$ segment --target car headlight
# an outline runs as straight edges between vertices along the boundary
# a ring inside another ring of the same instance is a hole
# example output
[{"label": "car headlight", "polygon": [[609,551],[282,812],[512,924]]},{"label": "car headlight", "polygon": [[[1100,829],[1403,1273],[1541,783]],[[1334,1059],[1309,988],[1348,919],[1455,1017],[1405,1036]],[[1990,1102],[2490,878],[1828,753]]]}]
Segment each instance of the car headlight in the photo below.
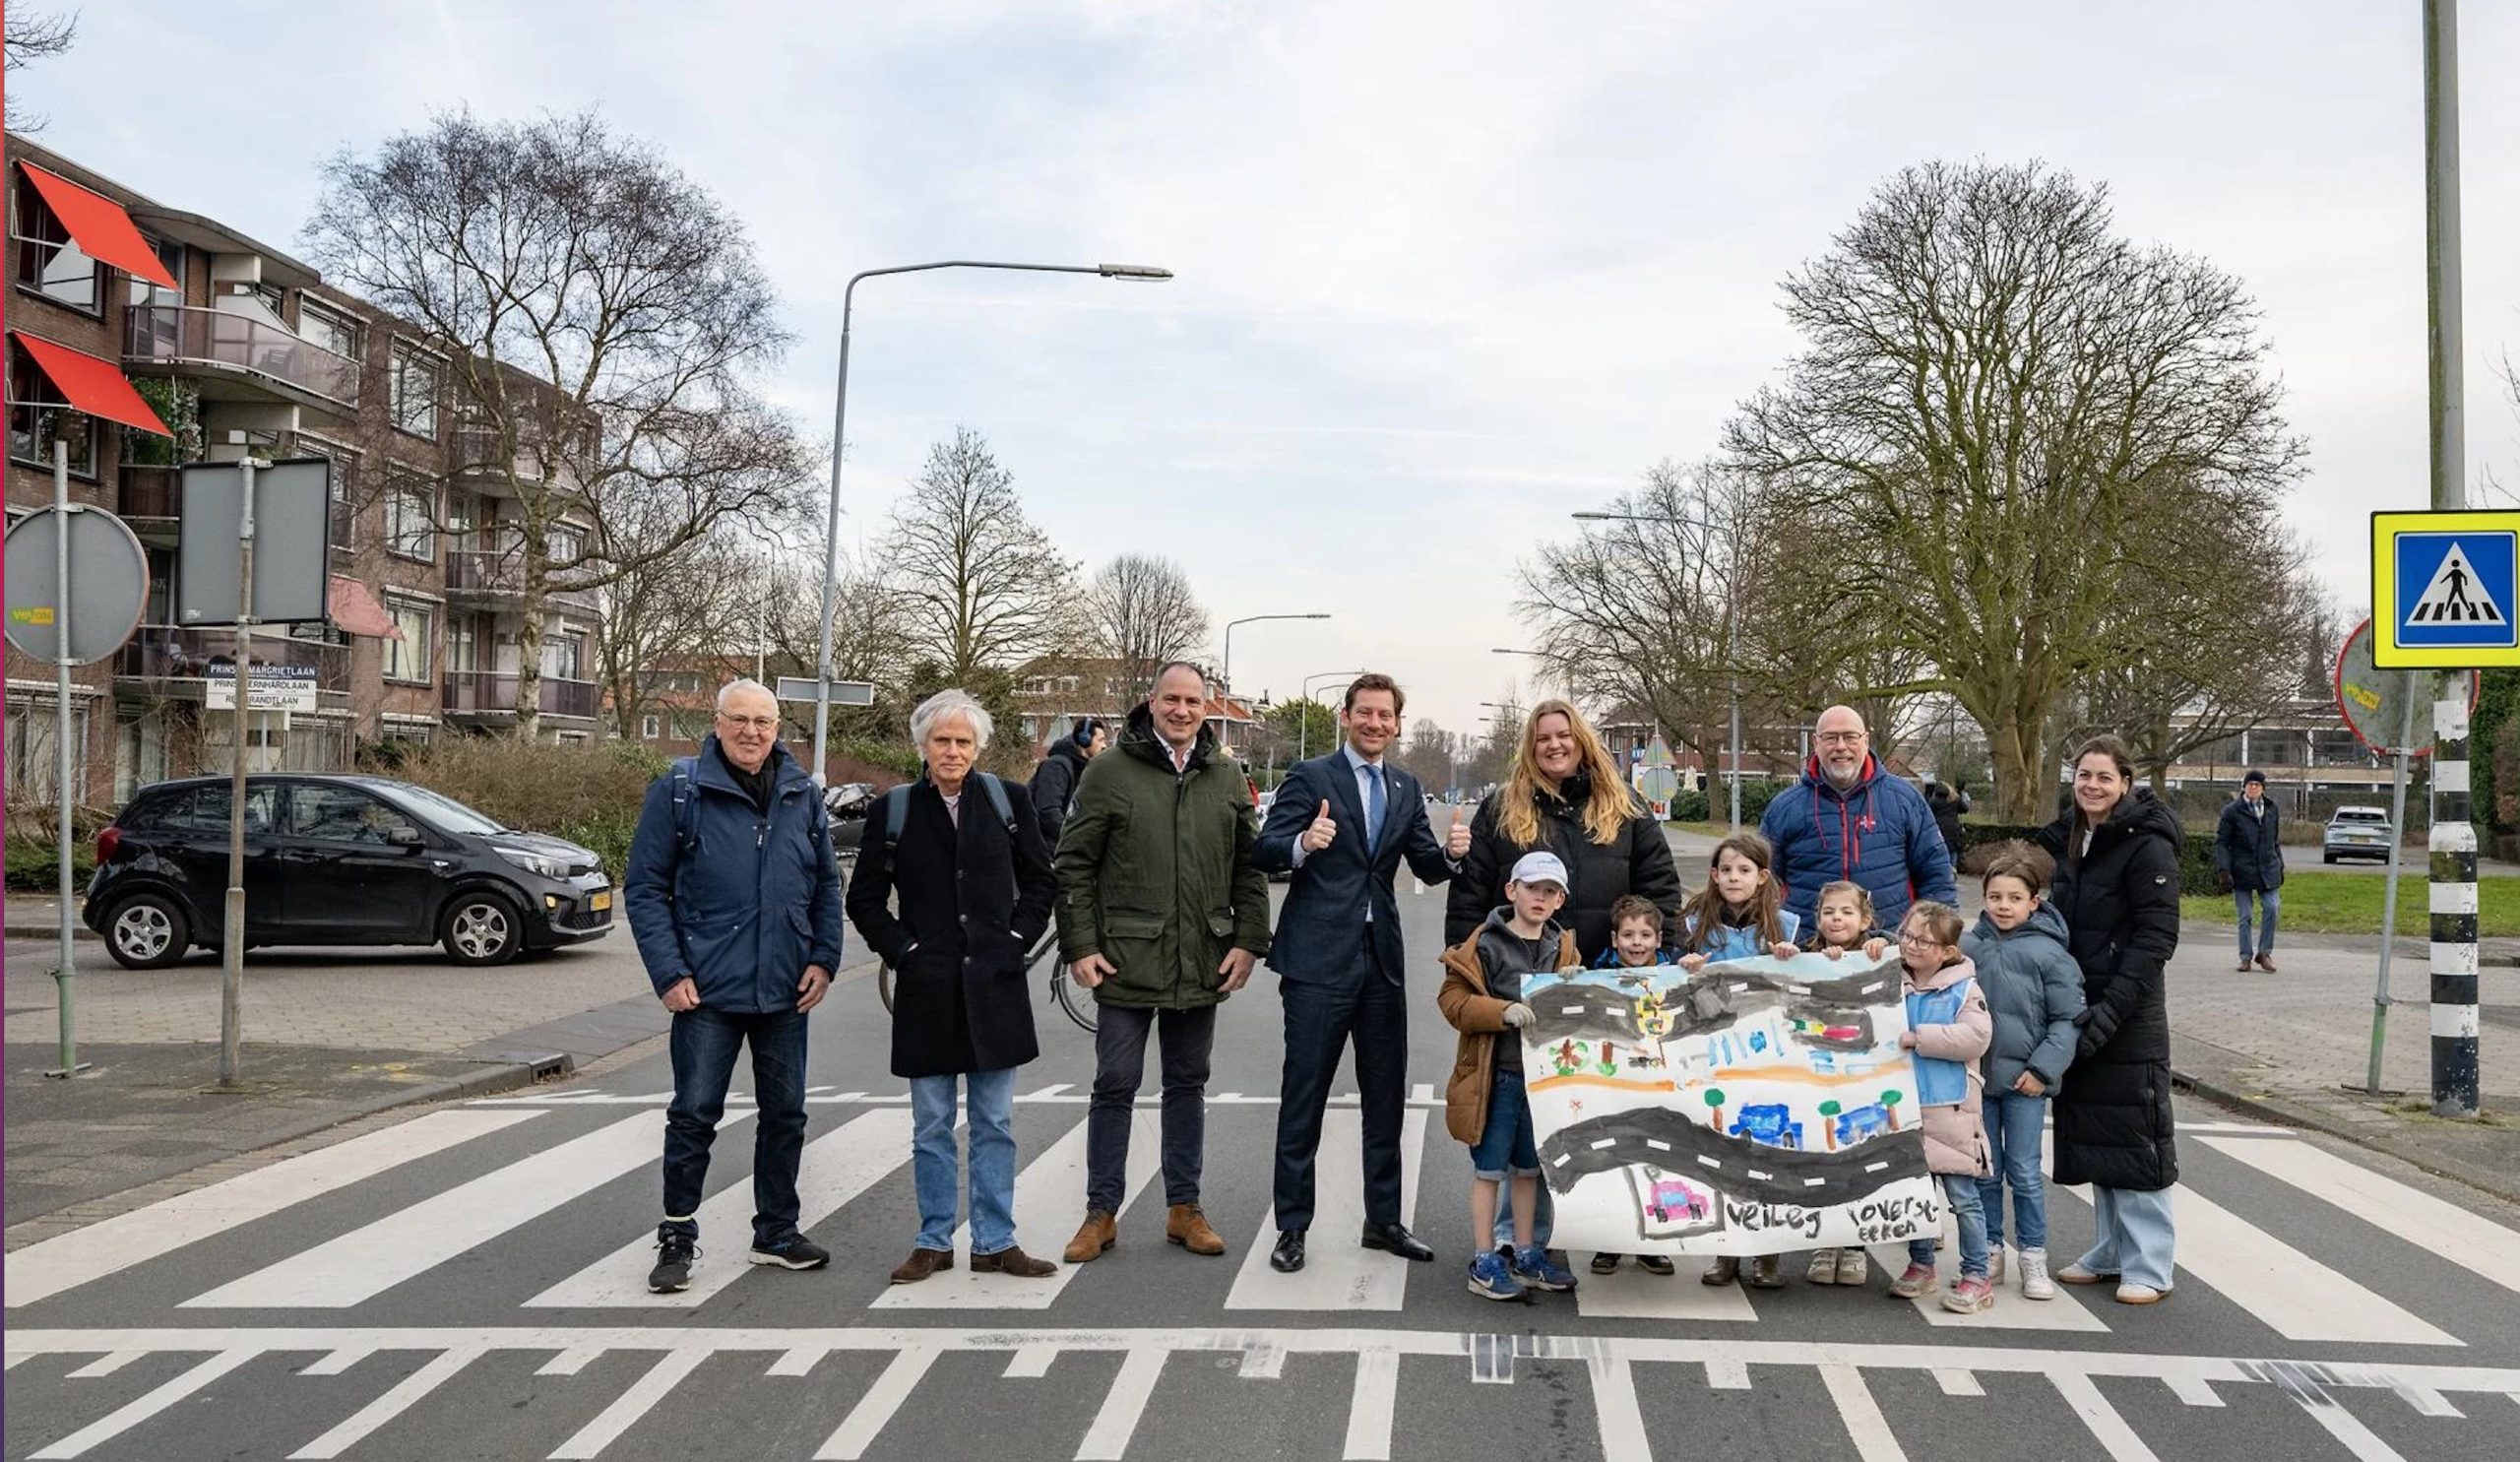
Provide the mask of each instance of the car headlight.
[{"label": "car headlight", "polygon": [[567,876],[567,865],[558,859],[531,852],[500,846],[493,849],[498,855],[515,865],[553,880],[565,880]]}]

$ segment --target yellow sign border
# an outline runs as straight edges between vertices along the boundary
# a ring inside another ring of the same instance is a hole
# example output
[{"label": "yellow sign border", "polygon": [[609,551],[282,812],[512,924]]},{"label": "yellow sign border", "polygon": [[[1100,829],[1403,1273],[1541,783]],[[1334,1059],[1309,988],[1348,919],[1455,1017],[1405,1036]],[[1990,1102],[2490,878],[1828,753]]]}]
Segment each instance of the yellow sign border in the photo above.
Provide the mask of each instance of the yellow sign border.
[{"label": "yellow sign border", "polygon": [[2372,658],[2376,669],[2475,669],[2520,666],[2520,642],[2508,647],[2406,647],[2396,643],[2395,539],[2405,533],[2509,533],[2520,539],[2520,511],[2496,510],[2414,511],[2374,511],[2371,516]]}]

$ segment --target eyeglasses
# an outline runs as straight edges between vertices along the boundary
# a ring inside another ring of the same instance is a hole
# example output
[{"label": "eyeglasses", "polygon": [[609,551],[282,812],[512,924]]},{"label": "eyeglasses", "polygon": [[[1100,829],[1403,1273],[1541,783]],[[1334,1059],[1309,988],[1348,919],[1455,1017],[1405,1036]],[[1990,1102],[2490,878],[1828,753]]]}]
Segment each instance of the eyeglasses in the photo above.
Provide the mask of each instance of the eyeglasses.
[{"label": "eyeglasses", "polygon": [[733,729],[760,731],[775,731],[780,723],[778,717],[740,717],[728,715],[723,712],[718,714],[718,719]]},{"label": "eyeglasses", "polygon": [[1867,733],[1863,731],[1821,732],[1815,738],[1820,744],[1851,744],[1859,743],[1865,740]]},{"label": "eyeglasses", "polygon": [[1903,946],[1932,947],[1940,942],[1928,934],[1916,932],[1902,932],[1899,936],[1899,943]]}]

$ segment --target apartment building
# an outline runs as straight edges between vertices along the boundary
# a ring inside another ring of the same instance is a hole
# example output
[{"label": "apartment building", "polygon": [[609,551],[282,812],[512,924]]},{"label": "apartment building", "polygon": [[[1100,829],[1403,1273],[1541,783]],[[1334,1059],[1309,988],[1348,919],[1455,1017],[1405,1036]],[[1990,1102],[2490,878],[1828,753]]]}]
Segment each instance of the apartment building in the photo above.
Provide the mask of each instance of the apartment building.
[{"label": "apartment building", "polygon": [[[84,803],[112,805],[142,783],[228,764],[236,718],[204,710],[207,669],[233,663],[234,631],[189,629],[171,622],[182,463],[321,455],[334,463],[329,622],[257,629],[250,647],[255,663],[312,667],[320,701],[315,712],[247,718],[248,763],[262,769],[346,770],[361,742],[427,739],[515,722],[523,583],[516,506],[507,474],[489,468],[497,444],[455,408],[447,352],[414,328],[326,286],[313,267],[214,219],[162,205],[14,134],[8,137],[9,241],[7,506],[11,520],[51,500],[53,443],[68,442],[73,498],[119,512],[147,548],[153,581],[141,628],[117,658],[75,676],[72,706]],[[570,590],[546,601],[539,702],[546,734],[583,741],[597,733],[596,595]],[[7,789],[12,802],[48,799],[53,790],[51,667],[10,650],[7,660]],[[560,529],[552,556],[575,557],[585,527]]]}]

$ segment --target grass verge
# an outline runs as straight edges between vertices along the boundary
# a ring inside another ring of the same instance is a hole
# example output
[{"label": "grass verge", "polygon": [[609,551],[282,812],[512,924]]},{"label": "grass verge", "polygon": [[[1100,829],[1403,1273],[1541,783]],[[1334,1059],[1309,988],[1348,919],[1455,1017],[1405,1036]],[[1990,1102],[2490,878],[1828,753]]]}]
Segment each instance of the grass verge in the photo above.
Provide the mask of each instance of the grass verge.
[{"label": "grass verge", "polygon": [[[2380,931],[2387,879],[2385,874],[2308,871],[2289,873],[2282,889],[2279,927],[2284,931],[2375,935]],[[2480,934],[2484,936],[2520,936],[2520,878],[2480,879]],[[2428,898],[2426,875],[2414,872],[2400,878],[2397,928],[2402,935],[2423,938],[2428,927]],[[2229,895],[2201,895],[2182,899],[2182,919],[2187,922],[2234,923],[2234,901]]]}]

